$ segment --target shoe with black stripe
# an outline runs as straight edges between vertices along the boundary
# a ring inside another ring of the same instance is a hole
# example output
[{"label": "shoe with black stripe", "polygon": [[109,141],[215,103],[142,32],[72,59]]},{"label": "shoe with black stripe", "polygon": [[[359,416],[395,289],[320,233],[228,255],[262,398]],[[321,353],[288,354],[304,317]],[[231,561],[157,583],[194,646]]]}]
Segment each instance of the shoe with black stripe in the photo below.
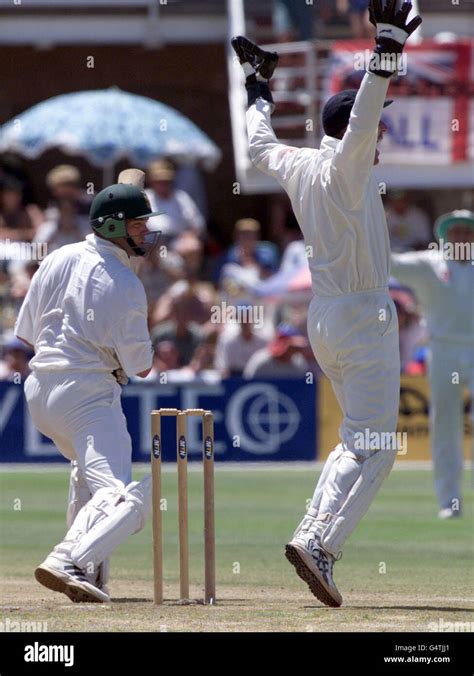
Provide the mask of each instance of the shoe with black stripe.
[{"label": "shoe with black stripe", "polygon": [[63,593],[72,601],[76,603],[86,602],[89,603],[107,603],[111,601],[110,596],[102,590],[90,583],[85,573],[71,562],[50,555],[35,571],[35,577],[38,582],[50,590]]},{"label": "shoe with black stripe", "polygon": [[313,595],[326,605],[332,607],[339,607],[342,603],[342,597],[333,580],[333,571],[334,557],[324,550],[320,545],[312,532],[303,532],[293,537],[285,549],[285,555],[288,560],[295,568],[297,574],[309,587]]}]

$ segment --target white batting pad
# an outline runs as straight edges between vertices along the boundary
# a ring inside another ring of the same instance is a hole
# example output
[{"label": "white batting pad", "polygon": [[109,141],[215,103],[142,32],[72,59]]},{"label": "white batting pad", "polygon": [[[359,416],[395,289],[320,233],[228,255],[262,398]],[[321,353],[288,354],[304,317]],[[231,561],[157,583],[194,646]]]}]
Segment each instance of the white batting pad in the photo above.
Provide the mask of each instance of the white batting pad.
[{"label": "white batting pad", "polygon": [[96,567],[113,552],[116,547],[123,542],[131,535],[139,531],[144,525],[151,507],[151,477],[149,476],[139,482],[132,482],[121,494],[121,501],[117,504],[112,504],[108,501],[99,505],[97,512],[100,516],[90,526],[71,551],[71,557],[74,563],[81,568],[87,570],[92,563]]},{"label": "white batting pad", "polygon": [[71,468],[67,514],[67,525],[68,529],[71,527],[79,511],[88,503],[92,496],[84,474],[79,467],[77,461],[71,461]]},{"label": "white batting pad", "polygon": [[312,509],[318,511],[317,528],[322,546],[336,558],[342,549],[344,543],[366,512],[384,480],[390,472],[397,454],[397,450],[379,450],[366,459],[358,458],[349,451],[341,451],[340,445],[329,457],[324,471],[325,477],[321,476],[313,498]]}]

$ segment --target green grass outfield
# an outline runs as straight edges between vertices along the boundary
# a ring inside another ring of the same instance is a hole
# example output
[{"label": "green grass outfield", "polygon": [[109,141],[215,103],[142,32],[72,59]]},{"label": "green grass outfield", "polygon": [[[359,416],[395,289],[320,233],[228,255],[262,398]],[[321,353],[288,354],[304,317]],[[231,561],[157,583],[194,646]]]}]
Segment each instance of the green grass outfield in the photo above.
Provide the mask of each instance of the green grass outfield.
[{"label": "green grass outfield", "polygon": [[[169,504],[164,518],[165,578],[165,605],[156,609],[152,602],[151,523],[116,550],[112,562],[110,590],[114,601],[111,605],[71,604],[65,596],[42,588],[33,578],[34,568],[64,535],[68,480],[68,469],[0,469],[0,499],[1,575],[0,620],[47,622],[48,631],[158,630],[303,631],[429,631],[436,624],[443,628],[447,622],[474,622],[472,595],[474,587],[473,500],[466,471],[464,517],[449,522],[439,520],[429,470],[393,470],[367,514],[345,547],[343,559],[335,565],[335,579],[344,598],[344,606],[335,610],[323,607],[297,577],[283,555],[283,549],[305,509],[319,472],[313,464],[305,467],[216,468],[217,598],[215,607],[196,605],[184,607],[177,604],[178,580],[177,486],[173,467],[165,468],[162,490]],[[194,598],[202,597],[203,564],[202,529],[202,474],[193,467],[189,477],[191,591]],[[135,479],[144,475],[144,466],[135,471]]]}]

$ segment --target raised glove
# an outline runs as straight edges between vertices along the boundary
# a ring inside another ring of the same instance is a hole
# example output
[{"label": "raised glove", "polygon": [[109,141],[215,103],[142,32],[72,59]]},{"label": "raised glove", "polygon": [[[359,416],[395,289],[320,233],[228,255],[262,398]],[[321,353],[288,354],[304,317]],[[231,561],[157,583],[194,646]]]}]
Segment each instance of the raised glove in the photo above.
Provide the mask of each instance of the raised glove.
[{"label": "raised glove", "polygon": [[249,107],[255,102],[257,98],[261,97],[268,102],[274,107],[273,99],[269,88],[268,81],[272,76],[279,58],[277,52],[270,52],[263,50],[244,36],[238,36],[231,39],[231,44],[238,57],[246,76],[246,81],[245,85],[247,90]]},{"label": "raised glove", "polygon": [[404,45],[409,36],[415,31],[422,22],[421,16],[416,16],[406,25],[406,21],[412,8],[411,2],[405,1],[400,9],[396,9],[397,0],[389,0],[383,8],[380,0],[369,0],[369,14],[370,22],[376,27],[376,46],[369,65],[368,71],[387,78],[394,74],[398,67],[398,60],[403,50]]}]

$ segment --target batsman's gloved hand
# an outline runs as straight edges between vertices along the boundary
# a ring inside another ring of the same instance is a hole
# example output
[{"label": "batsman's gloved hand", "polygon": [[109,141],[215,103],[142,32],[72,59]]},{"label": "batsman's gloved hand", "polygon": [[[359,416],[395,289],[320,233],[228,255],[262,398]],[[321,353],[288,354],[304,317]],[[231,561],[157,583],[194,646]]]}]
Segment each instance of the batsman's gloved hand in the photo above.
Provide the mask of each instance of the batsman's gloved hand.
[{"label": "batsman's gloved hand", "polygon": [[368,70],[380,76],[388,78],[396,72],[398,65],[398,59],[403,50],[404,45],[409,36],[415,31],[422,22],[421,16],[416,16],[407,25],[406,22],[413,5],[408,1],[404,2],[400,9],[396,8],[397,0],[388,0],[386,5],[382,7],[381,0],[369,0],[369,19],[376,29],[376,46]]},{"label": "batsman's gloved hand", "polygon": [[263,50],[244,36],[237,36],[231,39],[231,44],[238,57],[246,75],[246,81],[245,85],[248,93],[248,107],[253,104],[257,98],[261,97],[272,105],[272,113],[274,108],[274,102],[269,88],[268,81],[272,76],[279,58],[277,52],[270,52]]},{"label": "batsman's gloved hand", "polygon": [[115,378],[120,385],[126,385],[129,381],[129,380],[125,372],[122,368],[118,368],[120,369],[117,369],[112,372]]}]

